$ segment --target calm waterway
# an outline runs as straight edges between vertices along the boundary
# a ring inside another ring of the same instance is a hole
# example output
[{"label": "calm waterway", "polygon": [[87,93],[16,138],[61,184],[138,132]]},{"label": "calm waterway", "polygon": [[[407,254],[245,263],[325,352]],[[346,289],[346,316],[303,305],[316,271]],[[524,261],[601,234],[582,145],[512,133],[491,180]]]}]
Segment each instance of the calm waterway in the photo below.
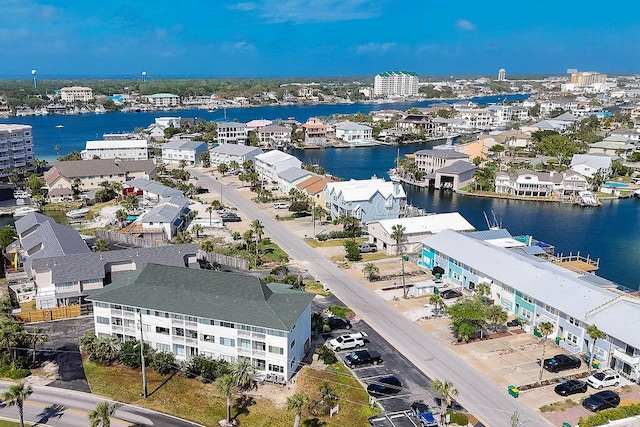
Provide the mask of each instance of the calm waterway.
[{"label": "calm waterway", "polygon": [[[600,208],[592,208],[546,203],[509,201],[462,196],[449,192],[430,191],[406,186],[409,201],[414,205],[436,213],[458,211],[478,229],[487,229],[483,213],[492,214],[514,235],[529,234],[556,247],[556,251],[562,253],[576,252],[600,259],[600,269],[598,274],[628,288],[637,289],[640,283],[638,279],[640,255],[640,201],[636,199],[606,202]],[[220,110],[210,113],[203,110],[184,110],[180,111],[137,113],[89,114],[81,115],[17,117],[0,119],[0,123],[17,123],[33,125],[35,151],[38,158],[55,158],[54,145],[60,145],[63,153],[82,150],[86,140],[101,139],[103,133],[125,132],[151,124],[156,117],[165,116],[198,117],[207,120],[224,120],[224,112]],[[393,165],[398,152],[398,146],[293,151],[303,162],[321,164],[330,173],[346,179],[369,178],[373,175],[388,178],[387,172]],[[320,105],[304,106],[262,107],[239,109],[227,109],[227,120],[246,122],[253,119],[272,119],[294,117],[302,123],[309,117],[336,114],[366,113],[382,109],[406,109],[416,106],[427,106],[435,101],[418,103]],[[431,144],[413,144],[400,147],[400,156],[424,148],[430,148]],[[473,99],[480,103],[498,102],[505,98],[501,96]],[[521,99],[527,96],[513,95],[506,99]],[[64,128],[56,128],[60,123]]]}]

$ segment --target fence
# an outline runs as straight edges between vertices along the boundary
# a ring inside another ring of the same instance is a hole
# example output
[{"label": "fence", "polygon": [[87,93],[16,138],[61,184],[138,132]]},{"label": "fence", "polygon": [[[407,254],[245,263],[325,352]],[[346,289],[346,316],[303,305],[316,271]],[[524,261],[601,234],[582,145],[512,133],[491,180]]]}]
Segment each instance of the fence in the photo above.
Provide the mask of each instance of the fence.
[{"label": "fence", "polygon": [[33,310],[24,310],[19,312],[13,313],[13,316],[27,323],[57,320],[82,316],[92,314],[93,309],[91,304],[84,304],[80,305],[72,305],[61,307],[56,307],[47,309]]},{"label": "fence", "polygon": [[199,251],[198,256],[199,259],[204,259],[211,263],[217,263],[226,266],[241,270],[247,271],[250,269],[248,260],[243,258],[228,256],[216,253],[210,252]]},{"label": "fence", "polygon": [[120,233],[106,230],[96,230],[95,234],[97,238],[109,241],[115,243],[138,247],[150,247],[165,246],[168,244],[165,242],[161,242],[151,239],[146,239],[137,237],[127,234]]}]

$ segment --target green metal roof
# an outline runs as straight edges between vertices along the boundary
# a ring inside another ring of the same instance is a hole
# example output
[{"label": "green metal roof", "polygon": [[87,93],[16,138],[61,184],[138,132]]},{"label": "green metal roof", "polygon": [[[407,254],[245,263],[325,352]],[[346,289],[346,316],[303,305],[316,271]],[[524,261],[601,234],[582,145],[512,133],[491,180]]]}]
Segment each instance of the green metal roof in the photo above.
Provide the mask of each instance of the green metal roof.
[{"label": "green metal roof", "polygon": [[273,284],[265,285],[259,278],[238,274],[151,264],[147,264],[146,268],[120,278],[104,288],[92,294],[88,300],[141,308],[257,326],[285,331],[289,331],[309,305],[313,299],[313,294],[293,289],[289,285]]}]

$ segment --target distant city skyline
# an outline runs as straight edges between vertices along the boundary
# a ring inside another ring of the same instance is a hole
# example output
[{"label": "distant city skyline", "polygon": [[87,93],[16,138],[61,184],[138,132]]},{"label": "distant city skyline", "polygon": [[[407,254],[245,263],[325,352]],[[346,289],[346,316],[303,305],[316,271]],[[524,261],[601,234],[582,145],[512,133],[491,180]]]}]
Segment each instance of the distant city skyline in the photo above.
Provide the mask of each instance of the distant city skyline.
[{"label": "distant city skyline", "polygon": [[270,77],[372,76],[387,70],[407,70],[423,75],[495,75],[503,67],[509,76],[528,74],[564,74],[568,68],[613,74],[640,73],[640,27],[636,19],[640,5],[633,2],[622,7],[603,7],[601,2],[583,0],[578,7],[565,8],[556,1],[543,0],[533,3],[512,2],[503,7],[465,0],[454,2],[366,0],[265,0],[230,2],[191,1],[177,4],[168,0],[83,2],[60,0],[0,0],[4,20],[0,25],[0,42],[3,47],[4,59],[0,77],[31,78],[31,69],[37,69],[38,78],[73,77],[140,77],[145,70],[148,77]]}]

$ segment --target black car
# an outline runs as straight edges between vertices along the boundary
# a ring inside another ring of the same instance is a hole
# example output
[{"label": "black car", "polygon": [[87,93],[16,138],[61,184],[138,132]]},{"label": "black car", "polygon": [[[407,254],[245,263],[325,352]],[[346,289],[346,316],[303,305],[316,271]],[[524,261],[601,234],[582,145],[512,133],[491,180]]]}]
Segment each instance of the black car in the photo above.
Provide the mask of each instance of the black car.
[{"label": "black car", "polygon": [[443,299],[450,299],[459,297],[463,296],[461,292],[453,289],[449,289],[442,291],[440,294]]},{"label": "black car", "polygon": [[344,359],[344,363],[349,367],[356,367],[364,365],[377,364],[375,365],[382,363],[382,359],[380,355],[377,351],[359,350],[360,351],[355,351],[347,355]]},{"label": "black car", "polygon": [[344,329],[348,330],[352,328],[352,326],[349,320],[338,317],[330,317],[327,319],[327,323],[331,330]]},{"label": "black car", "polygon": [[545,359],[543,363],[544,368],[550,372],[556,373],[565,370],[573,369],[581,367],[581,360],[576,356],[572,355],[558,354],[549,359]]},{"label": "black car", "polygon": [[587,409],[593,412],[599,411],[604,409],[613,408],[617,407],[620,402],[620,398],[618,394],[614,392],[609,390],[605,390],[594,394],[586,398],[583,402],[583,406]]},{"label": "black car", "polygon": [[557,385],[554,389],[555,392],[561,396],[568,396],[574,394],[581,393],[585,393],[588,389],[586,382],[577,380],[568,380]]},{"label": "black car", "polygon": [[402,383],[397,377],[393,376],[390,376],[377,379],[375,383],[369,384],[367,387],[367,391],[371,396],[376,397],[383,397],[397,394],[401,391],[402,387]]},{"label": "black car", "polygon": [[234,213],[224,213],[220,215],[220,216],[224,223],[225,222],[239,222],[243,220],[236,214]]}]

